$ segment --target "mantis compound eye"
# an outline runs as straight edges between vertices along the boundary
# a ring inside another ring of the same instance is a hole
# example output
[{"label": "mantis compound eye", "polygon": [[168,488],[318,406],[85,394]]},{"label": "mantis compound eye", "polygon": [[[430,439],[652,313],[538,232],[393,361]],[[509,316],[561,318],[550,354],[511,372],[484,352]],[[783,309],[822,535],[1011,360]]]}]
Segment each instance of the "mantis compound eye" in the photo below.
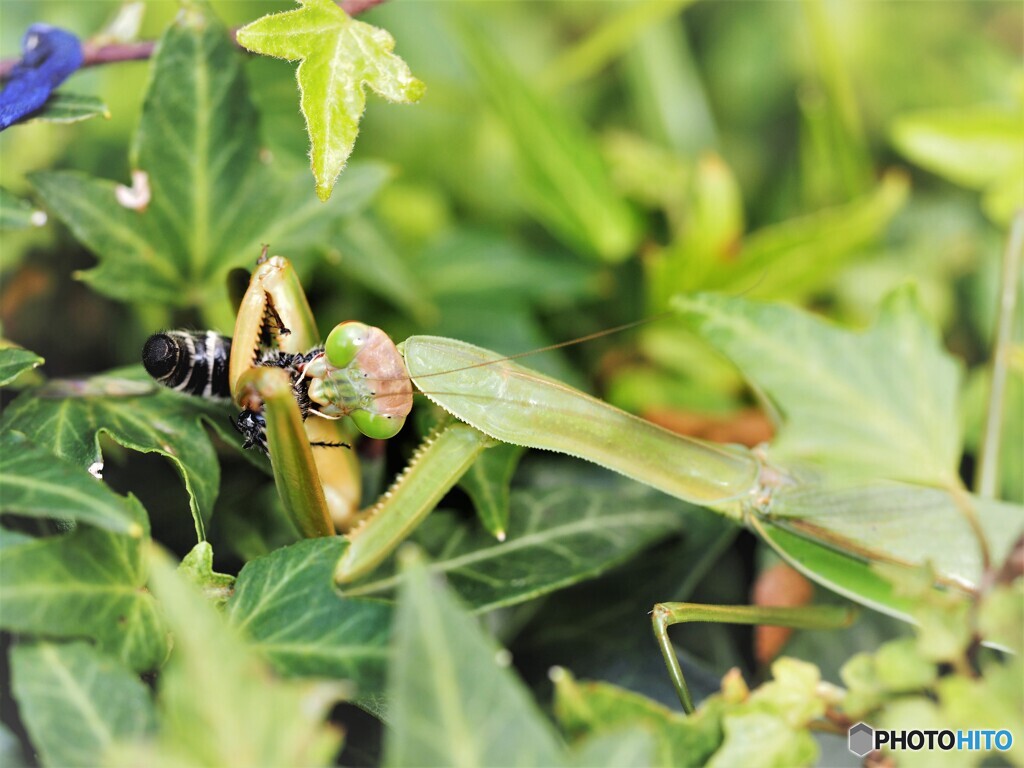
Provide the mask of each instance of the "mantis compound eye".
[{"label": "mantis compound eye", "polygon": [[364,410],[358,410],[349,414],[360,432],[368,437],[378,439],[389,439],[397,434],[402,428],[405,422],[405,417],[372,412]]},{"label": "mantis compound eye", "polygon": [[355,321],[348,321],[335,326],[329,335],[325,345],[325,353],[330,364],[336,368],[345,368],[349,366],[366,344],[375,329],[363,323]]}]

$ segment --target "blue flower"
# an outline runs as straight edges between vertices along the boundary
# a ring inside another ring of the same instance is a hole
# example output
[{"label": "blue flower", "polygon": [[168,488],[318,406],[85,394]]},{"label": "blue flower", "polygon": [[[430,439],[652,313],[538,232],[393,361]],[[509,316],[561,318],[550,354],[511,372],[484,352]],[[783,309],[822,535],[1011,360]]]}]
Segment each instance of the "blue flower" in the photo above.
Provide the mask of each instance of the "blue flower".
[{"label": "blue flower", "polygon": [[23,55],[21,60],[11,71],[5,88],[0,94],[0,131],[26,116],[40,109],[46,102],[53,90],[83,64],[83,53],[79,39],[72,33],[44,24],[33,24],[27,31],[22,41]]}]

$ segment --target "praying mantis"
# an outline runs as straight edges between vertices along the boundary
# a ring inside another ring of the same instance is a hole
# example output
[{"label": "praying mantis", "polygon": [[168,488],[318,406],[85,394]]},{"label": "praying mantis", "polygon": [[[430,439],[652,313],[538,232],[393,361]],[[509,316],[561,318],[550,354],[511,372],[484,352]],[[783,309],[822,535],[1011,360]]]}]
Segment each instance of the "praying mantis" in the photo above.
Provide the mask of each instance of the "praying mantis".
[{"label": "praying mantis", "polygon": [[[488,350],[442,337],[413,336],[397,346],[380,330],[358,323],[340,323],[321,348],[316,324],[300,284],[287,258],[263,256],[254,271],[236,320],[228,374],[231,395],[249,426],[265,437],[276,483],[285,508],[304,537],[344,535],[350,541],[334,572],[340,588],[375,569],[441,500],[483,451],[500,442],[565,453],[603,466],[682,500],[715,511],[750,529],[785,559],[815,581],[862,604],[905,618],[910,606],[870,566],[874,561],[915,566],[932,563],[937,589],[977,590],[991,558],[999,557],[1024,528],[1019,509],[958,490],[887,481],[859,482],[855,488],[827,481],[806,468],[776,466],[768,450],[720,445],[672,433]],[[388,492],[366,512],[358,512],[359,485],[354,453],[336,446],[349,443],[356,429],[373,437],[390,437],[400,429],[412,404],[413,386],[456,419],[429,435]],[[818,628],[843,626],[853,619],[849,610],[824,606],[811,608],[715,607],[664,602],[651,612],[655,634],[685,712],[695,709],[667,630],[672,624],[692,620]],[[926,526],[931,534],[923,539],[907,535],[914,526]]]}]

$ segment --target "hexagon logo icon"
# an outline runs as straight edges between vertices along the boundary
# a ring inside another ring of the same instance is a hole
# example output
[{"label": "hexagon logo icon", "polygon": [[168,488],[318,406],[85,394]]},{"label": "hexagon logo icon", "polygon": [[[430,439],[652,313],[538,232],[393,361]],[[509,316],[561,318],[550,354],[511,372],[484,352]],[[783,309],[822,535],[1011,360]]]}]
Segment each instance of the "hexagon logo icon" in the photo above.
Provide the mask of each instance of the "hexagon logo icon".
[{"label": "hexagon logo icon", "polygon": [[862,758],[872,751],[874,742],[873,734],[874,732],[872,727],[860,721],[848,730],[848,748],[850,752]]}]

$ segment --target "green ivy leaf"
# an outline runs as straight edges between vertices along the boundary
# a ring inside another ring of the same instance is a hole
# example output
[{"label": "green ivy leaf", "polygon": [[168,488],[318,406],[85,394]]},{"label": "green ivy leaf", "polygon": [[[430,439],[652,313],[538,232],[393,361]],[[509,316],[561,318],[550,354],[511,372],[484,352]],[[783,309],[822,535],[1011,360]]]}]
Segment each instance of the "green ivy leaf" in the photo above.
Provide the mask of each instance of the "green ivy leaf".
[{"label": "green ivy leaf", "polygon": [[225,604],[231,595],[235,579],[232,575],[218,573],[213,570],[213,548],[207,541],[201,541],[184,557],[179,567],[179,571],[188,578],[191,583],[201,590],[203,594],[209,598],[214,605],[221,607]]},{"label": "green ivy leaf", "polygon": [[36,122],[69,123],[82,121],[99,115],[109,120],[111,114],[106,104],[100,99],[94,96],[59,92],[52,95],[41,110],[33,114],[31,118],[24,122],[29,123]]},{"label": "green ivy leaf", "polygon": [[813,765],[818,757],[818,748],[812,735],[805,729],[795,729],[787,725],[785,718],[780,714],[761,711],[741,709],[738,713],[724,715],[722,722],[724,737],[720,748],[706,765],[710,768],[726,768],[739,765],[755,768],[788,768]]},{"label": "green ivy leaf", "polygon": [[3,511],[36,517],[73,520],[99,527],[112,532],[139,538],[148,530],[148,520],[145,511],[134,497],[119,496],[87,471],[73,463],[56,457],[50,452],[34,444],[17,432],[0,433],[0,480],[4,486]]},{"label": "green ivy leaf", "polygon": [[878,681],[888,691],[900,693],[910,692],[927,688],[937,679],[937,669],[935,664],[922,656],[918,649],[917,641],[912,638],[902,638],[883,644],[874,655],[875,675]]},{"label": "green ivy leaf", "polygon": [[139,369],[132,369],[123,377],[114,374],[81,380],[53,380],[41,387],[23,393],[6,409],[0,422],[0,429],[21,431],[36,443],[72,463],[87,469],[102,460],[98,439],[103,432],[125,447],[145,453],[156,452],[169,458],[182,476],[190,496],[190,502],[198,539],[204,538],[204,520],[211,512],[218,492],[220,473],[215,451],[203,423],[212,425],[227,441],[237,443],[239,438],[226,426],[231,411],[228,406],[178,394],[142,378]]},{"label": "green ivy leaf", "polygon": [[3,187],[0,187],[0,229],[20,229],[41,226],[46,223],[46,215],[41,211],[36,210],[29,202],[15,195]]},{"label": "green ivy leaf", "polygon": [[405,103],[417,101],[424,93],[425,85],[414,77],[403,60],[392,53],[396,42],[386,31],[352,19],[332,0],[300,0],[301,9],[266,16],[240,29],[237,34],[238,43],[252,52],[300,62],[297,72],[301,110],[305,118],[312,146],[311,157],[318,197],[325,201],[330,197],[336,180],[352,151],[365,105],[364,85],[390,101]]},{"label": "green ivy leaf", "polygon": [[155,713],[149,690],[136,676],[86,643],[55,644],[51,643],[31,643],[17,645],[11,652],[11,684],[21,718],[44,765],[89,767],[104,764],[107,751],[116,740],[140,740],[148,737],[155,729]]},{"label": "green ivy leaf", "polygon": [[[523,490],[513,493],[508,538],[499,543],[485,530],[460,524],[456,515],[435,510],[417,531],[415,539],[434,560],[426,566],[427,572],[444,574],[452,588],[473,611],[482,612],[522,602],[593,577],[626,560],[685,524],[687,505],[641,485],[616,478],[604,486],[565,485],[553,488]],[[401,578],[380,568],[369,579],[344,588],[344,593],[353,596],[390,594]]]},{"label": "green ivy leaf", "polygon": [[347,544],[340,536],[305,540],[247,563],[240,573],[226,611],[229,621],[247,637],[253,647],[266,658],[278,673],[287,676],[324,676],[352,680],[357,687],[356,694],[361,697],[382,694],[392,611],[389,605],[381,601],[346,598],[334,589],[332,572]]},{"label": "green ivy leaf", "polygon": [[703,706],[694,715],[687,717],[637,693],[603,682],[579,683],[567,670],[558,669],[553,676],[555,685],[554,712],[559,723],[571,738],[578,739],[631,726],[642,726],[655,736],[656,752],[650,764],[662,766],[702,766],[719,746],[721,738],[721,723],[716,709]]},{"label": "green ivy leaf", "polygon": [[294,765],[311,766],[329,765],[340,743],[340,733],[323,722],[342,690],[337,683],[296,683],[277,679],[206,599],[186,582],[163,553],[154,549],[151,561],[151,585],[174,636],[174,651],[159,680],[158,699],[161,716],[157,738],[146,745],[123,745],[117,764],[157,766],[208,765],[214,766]]},{"label": "green ivy leaf", "polygon": [[773,679],[763,684],[750,695],[749,703],[754,706],[766,706],[781,716],[789,727],[799,728],[816,719],[824,716],[826,708],[825,702],[818,694],[821,677],[820,671],[814,664],[783,656],[772,663],[771,670]]},{"label": "green ivy leaf", "polygon": [[413,765],[564,765],[563,748],[519,679],[499,660],[503,652],[482,631],[476,621],[457,605],[448,592],[430,576],[418,558],[407,557],[395,622],[394,645],[389,679],[390,721],[385,742],[385,764],[390,766]]},{"label": "green ivy leaf", "polygon": [[100,260],[99,266],[79,275],[101,293],[120,300],[200,308],[210,326],[226,330],[234,320],[224,283],[228,270],[253,263],[262,243],[271,243],[278,252],[298,251],[319,241],[335,218],[365,204],[389,173],[377,163],[352,170],[342,205],[327,214],[307,191],[305,173],[287,171],[261,155],[258,113],[251,102],[240,55],[222,24],[200,3],[185,9],[163,35],[153,60],[150,82],[131,153],[136,203],[122,204],[126,191],[113,182],[66,171],[36,173],[31,180],[45,203]]},{"label": "green ivy leaf", "polygon": [[4,340],[0,340],[0,386],[9,384],[22,374],[43,364],[43,358],[28,350],[15,346]]},{"label": "green ivy leaf", "polygon": [[784,463],[810,464],[867,478],[899,480],[946,487],[959,486],[957,471],[961,451],[958,400],[960,365],[942,349],[937,332],[924,318],[915,294],[910,288],[896,291],[886,299],[876,324],[863,334],[840,329],[791,307],[712,295],[676,298],[673,305],[693,330],[732,360],[758,390],[781,411],[782,426],[772,448],[772,457]]},{"label": "green ivy leaf", "polygon": [[0,617],[0,625],[6,630],[64,638],[89,638],[101,649],[135,671],[151,670],[165,658],[168,650],[166,630],[154,599],[146,589],[146,568],[141,540],[113,534],[99,529],[82,526],[70,534],[24,541],[0,549],[0,599],[4,607]]}]

